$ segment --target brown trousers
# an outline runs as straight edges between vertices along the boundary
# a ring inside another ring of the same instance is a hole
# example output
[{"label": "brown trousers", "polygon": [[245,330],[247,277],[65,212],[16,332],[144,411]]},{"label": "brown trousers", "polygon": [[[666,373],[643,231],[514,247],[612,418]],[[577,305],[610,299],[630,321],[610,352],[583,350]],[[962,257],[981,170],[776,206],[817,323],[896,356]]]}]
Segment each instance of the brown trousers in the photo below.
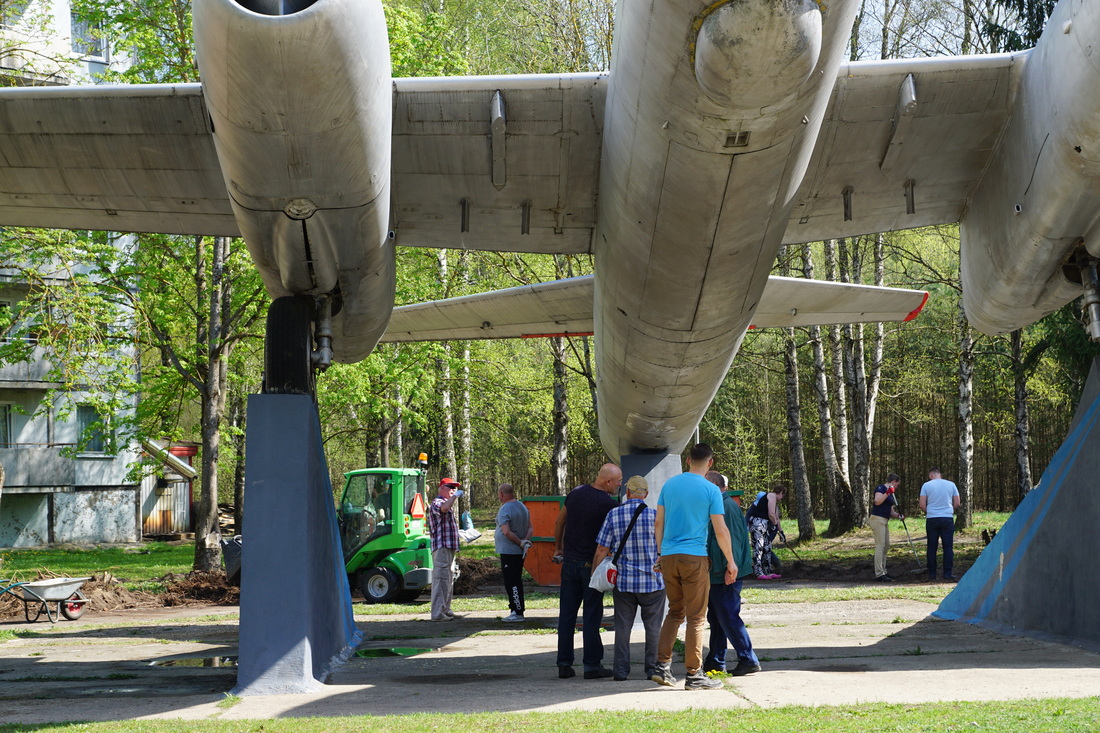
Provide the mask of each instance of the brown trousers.
[{"label": "brown trousers", "polygon": [[708,557],[682,554],[661,556],[660,563],[665,582],[668,605],[668,612],[661,628],[658,646],[658,662],[665,664],[670,662],[679,627],[687,618],[685,645],[685,666],[689,675],[698,671],[702,665],[703,630],[705,625],[710,586],[710,562]]}]

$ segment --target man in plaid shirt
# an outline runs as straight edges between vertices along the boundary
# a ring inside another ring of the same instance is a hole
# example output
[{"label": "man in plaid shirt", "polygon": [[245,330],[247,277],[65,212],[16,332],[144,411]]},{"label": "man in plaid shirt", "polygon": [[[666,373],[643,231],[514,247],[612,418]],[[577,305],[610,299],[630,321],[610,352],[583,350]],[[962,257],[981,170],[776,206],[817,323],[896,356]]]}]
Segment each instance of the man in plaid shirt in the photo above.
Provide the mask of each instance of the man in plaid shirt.
[{"label": "man in plaid shirt", "polygon": [[458,617],[451,611],[452,592],[454,577],[455,558],[459,548],[458,526],[453,509],[456,502],[463,494],[460,483],[450,478],[443,478],[440,482],[437,496],[428,507],[428,524],[433,567],[432,572],[431,599],[431,621],[450,621]]},{"label": "man in plaid shirt", "polygon": [[[644,669],[646,679],[653,675],[657,665],[657,649],[665,597],[663,577],[655,570],[658,556],[655,534],[656,510],[644,507],[625,542],[625,548],[616,565],[618,573],[613,593],[615,637],[613,672],[615,681],[627,680],[630,668],[630,636],[635,617],[639,609],[645,631]],[[642,476],[633,476],[626,483],[627,495],[623,504],[611,510],[605,520],[597,539],[597,549],[593,561],[593,569],[609,554],[613,556],[639,507],[643,505],[648,492],[648,484]]]}]

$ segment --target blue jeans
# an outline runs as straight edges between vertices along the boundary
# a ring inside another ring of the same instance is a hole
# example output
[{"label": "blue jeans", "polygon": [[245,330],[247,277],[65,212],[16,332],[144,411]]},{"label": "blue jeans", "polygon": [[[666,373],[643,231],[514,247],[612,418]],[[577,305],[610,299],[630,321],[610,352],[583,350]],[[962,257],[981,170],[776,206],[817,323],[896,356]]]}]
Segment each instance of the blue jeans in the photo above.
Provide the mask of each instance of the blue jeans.
[{"label": "blue jeans", "polygon": [[557,666],[562,667],[571,667],[575,661],[574,636],[578,611],[583,603],[582,631],[583,647],[582,660],[585,672],[600,669],[604,654],[600,633],[600,625],[603,615],[603,593],[590,588],[591,562],[579,562],[565,559],[562,566],[559,605]]},{"label": "blue jeans", "polygon": [[738,580],[731,585],[719,584],[711,584],[709,605],[707,617],[710,628],[709,650],[704,662],[704,670],[726,670],[727,638],[736,652],[739,662],[755,665],[760,663],[752,647],[751,641],[744,623],[740,616],[742,581]]},{"label": "blue jeans", "polygon": [[954,520],[950,517],[942,518],[926,518],[927,546],[927,570],[930,578],[935,578],[937,565],[937,543],[942,540],[944,557],[943,564],[944,577],[952,576],[953,566],[953,544]]}]

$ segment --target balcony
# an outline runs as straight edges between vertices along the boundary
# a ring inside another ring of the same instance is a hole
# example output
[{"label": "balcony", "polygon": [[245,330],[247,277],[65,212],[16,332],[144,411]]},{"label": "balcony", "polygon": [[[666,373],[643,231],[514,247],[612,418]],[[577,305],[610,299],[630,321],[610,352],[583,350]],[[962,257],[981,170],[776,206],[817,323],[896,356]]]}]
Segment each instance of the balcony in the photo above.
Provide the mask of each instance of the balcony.
[{"label": "balcony", "polygon": [[3,466],[5,473],[3,490],[4,494],[29,493],[47,493],[61,491],[71,491],[76,483],[76,462],[73,458],[62,455],[62,446],[25,446],[0,448],[0,462]]}]

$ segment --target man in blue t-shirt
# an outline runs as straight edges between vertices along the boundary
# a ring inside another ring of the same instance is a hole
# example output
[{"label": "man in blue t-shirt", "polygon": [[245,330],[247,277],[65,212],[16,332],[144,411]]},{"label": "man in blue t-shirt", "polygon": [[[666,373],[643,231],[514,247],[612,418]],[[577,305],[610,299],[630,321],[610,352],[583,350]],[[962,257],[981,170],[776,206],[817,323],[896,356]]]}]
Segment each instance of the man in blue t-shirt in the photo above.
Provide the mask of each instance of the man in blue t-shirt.
[{"label": "man in blue t-shirt", "polygon": [[713,464],[713,451],[708,445],[700,443],[691,448],[688,472],[669,479],[663,486],[658,502],[655,532],[660,554],[660,566],[665,581],[668,609],[661,631],[658,647],[657,668],[651,679],[659,684],[671,686],[676,683],[669,666],[679,626],[687,619],[685,644],[686,690],[724,688],[723,683],[706,675],[702,668],[703,627],[705,623],[710,587],[710,563],[708,555],[708,527],[712,527],[719,547],[727,562],[724,581],[727,585],[736,581],[738,570],[731,548],[730,533],[725,523],[721,492],[704,477]]},{"label": "man in blue t-shirt", "polygon": [[942,478],[939,467],[932,467],[929,472],[929,480],[921,487],[919,505],[926,517],[927,547],[927,566],[929,580],[936,580],[936,575],[938,542],[942,541],[944,554],[943,565],[943,580],[953,581],[953,553],[954,513],[960,504],[960,496],[956,485],[952,482]]}]

